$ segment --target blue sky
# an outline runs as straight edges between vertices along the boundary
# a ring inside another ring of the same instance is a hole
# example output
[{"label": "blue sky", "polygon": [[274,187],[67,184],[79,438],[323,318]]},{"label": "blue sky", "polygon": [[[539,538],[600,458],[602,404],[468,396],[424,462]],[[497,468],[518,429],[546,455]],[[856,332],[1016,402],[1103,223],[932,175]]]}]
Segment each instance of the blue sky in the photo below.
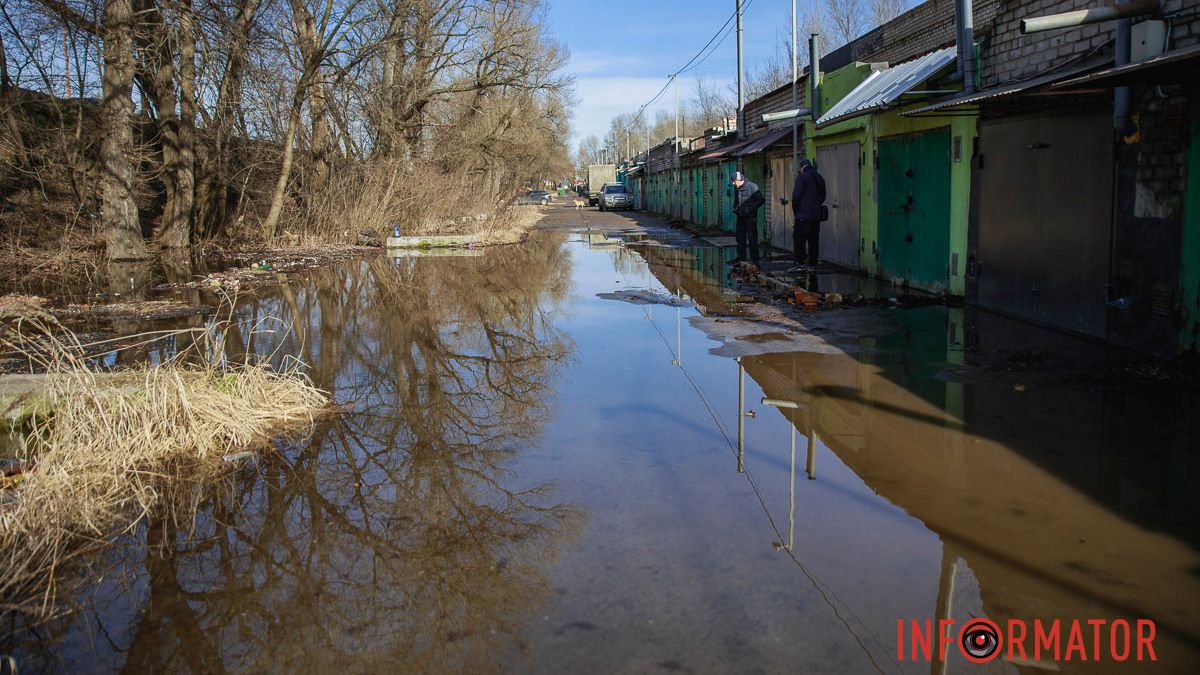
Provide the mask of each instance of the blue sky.
[{"label": "blue sky", "polygon": [[[575,78],[578,104],[574,112],[572,146],[591,133],[603,137],[613,116],[625,112],[634,112],[660,90],[671,73],[682,67],[703,46],[734,11],[735,0],[646,1],[626,0],[587,2],[580,0],[549,0],[548,24],[555,38],[567,46],[572,56],[566,71]],[[789,40],[791,0],[744,0],[745,70],[749,73],[778,47],[780,39]],[[680,101],[692,98],[697,76],[729,86],[736,82],[736,43],[734,33],[700,66],[679,77]],[[652,109],[673,110],[674,100],[670,88]],[[800,12],[812,0],[799,0]]]}]

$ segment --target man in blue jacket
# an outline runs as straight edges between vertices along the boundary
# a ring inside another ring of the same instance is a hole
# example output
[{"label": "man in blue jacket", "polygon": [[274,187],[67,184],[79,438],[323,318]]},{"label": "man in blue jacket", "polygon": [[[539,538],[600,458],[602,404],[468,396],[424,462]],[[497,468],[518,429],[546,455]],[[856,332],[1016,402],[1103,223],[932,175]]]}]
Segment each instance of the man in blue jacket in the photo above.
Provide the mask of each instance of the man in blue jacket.
[{"label": "man in blue jacket", "polygon": [[818,172],[809,159],[805,158],[799,162],[800,172],[796,178],[792,194],[794,249],[794,258],[797,264],[816,266],[818,261],[820,226],[823,214],[823,207],[826,197],[826,187],[824,179]]},{"label": "man in blue jacket", "polygon": [[759,266],[759,249],[757,219],[758,209],[765,205],[765,198],[756,184],[747,180],[743,172],[737,171],[732,176],[734,191],[733,211],[736,216],[736,227],[737,257],[734,262],[746,261],[746,248],[748,242],[750,259],[753,265]]}]

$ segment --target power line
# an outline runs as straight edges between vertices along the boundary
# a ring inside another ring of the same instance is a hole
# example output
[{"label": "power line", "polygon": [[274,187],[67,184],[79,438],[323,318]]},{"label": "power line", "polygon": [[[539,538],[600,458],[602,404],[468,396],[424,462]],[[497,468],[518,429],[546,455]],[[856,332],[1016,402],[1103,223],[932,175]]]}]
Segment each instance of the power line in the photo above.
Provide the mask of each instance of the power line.
[{"label": "power line", "polygon": [[[707,43],[679,69],[669,77],[667,82],[659,92],[651,99],[640,107],[637,114],[630,123],[634,123],[641,118],[646,109],[657,101],[671,85],[673,79],[686,72],[693,70],[703,64],[724,42],[732,31],[733,27],[732,23],[737,17],[736,9],[717,30]],[[752,5],[754,0],[747,0],[742,7],[743,14]]]}]

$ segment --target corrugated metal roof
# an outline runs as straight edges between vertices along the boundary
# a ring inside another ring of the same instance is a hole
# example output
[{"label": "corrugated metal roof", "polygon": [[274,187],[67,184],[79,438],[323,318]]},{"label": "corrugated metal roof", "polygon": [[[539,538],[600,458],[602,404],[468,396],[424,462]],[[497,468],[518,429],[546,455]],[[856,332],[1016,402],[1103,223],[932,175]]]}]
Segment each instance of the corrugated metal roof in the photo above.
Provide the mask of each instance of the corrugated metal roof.
[{"label": "corrugated metal roof", "polygon": [[928,105],[914,110],[902,112],[902,116],[914,115],[933,112],[960,105],[964,105],[998,97],[1015,94],[1028,90],[1044,86],[1095,69],[1100,63],[1092,62],[1067,70],[1043,75],[1021,81],[967,94],[963,94]]},{"label": "corrugated metal roof", "polygon": [[762,137],[749,143],[746,147],[740,150],[736,154],[737,157],[742,157],[759,152],[767,148],[786,136],[790,135],[792,130],[790,127],[773,131]]},{"label": "corrugated metal roof", "polygon": [[732,156],[733,153],[749,144],[749,141],[746,141],[725,147],[713,152],[700,156],[697,161],[706,161],[714,159],[717,159],[728,156]]},{"label": "corrugated metal roof", "polygon": [[1173,50],[1143,61],[1109,68],[1105,70],[1054,85],[1053,89],[1072,88],[1083,86],[1108,86],[1162,84],[1182,84],[1195,81],[1198,65],[1196,61],[1200,60],[1200,44],[1185,48]]},{"label": "corrugated metal roof", "polygon": [[956,60],[956,51],[952,47],[933,52],[913,60],[873,73],[817,120],[816,126],[820,128],[889,105],[901,96]]}]

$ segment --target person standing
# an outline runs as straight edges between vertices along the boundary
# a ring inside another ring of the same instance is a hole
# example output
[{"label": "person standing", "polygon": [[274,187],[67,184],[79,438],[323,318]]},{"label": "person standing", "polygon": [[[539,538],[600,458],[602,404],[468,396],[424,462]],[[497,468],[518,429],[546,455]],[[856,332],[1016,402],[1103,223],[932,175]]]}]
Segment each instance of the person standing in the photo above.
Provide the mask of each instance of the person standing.
[{"label": "person standing", "polygon": [[747,180],[743,172],[737,171],[732,176],[734,191],[733,211],[736,216],[736,227],[737,257],[734,262],[746,261],[748,243],[750,260],[754,266],[760,266],[757,217],[758,211],[765,203],[765,198],[757,185]]},{"label": "person standing", "polygon": [[794,249],[794,261],[800,265],[817,266],[819,257],[820,222],[826,218],[824,203],[826,198],[826,189],[825,180],[807,157],[799,162],[800,171],[797,175],[792,194]]}]

